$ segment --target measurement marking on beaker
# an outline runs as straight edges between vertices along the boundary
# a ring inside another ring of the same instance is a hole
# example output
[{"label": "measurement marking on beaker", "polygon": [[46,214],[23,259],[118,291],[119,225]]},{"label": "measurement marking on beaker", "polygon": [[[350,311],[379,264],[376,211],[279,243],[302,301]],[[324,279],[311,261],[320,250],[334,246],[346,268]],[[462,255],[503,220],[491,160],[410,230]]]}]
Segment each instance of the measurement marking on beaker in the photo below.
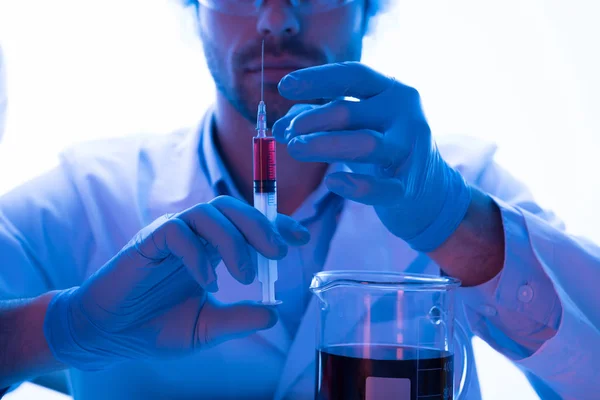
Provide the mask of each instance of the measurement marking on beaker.
[{"label": "measurement marking on beaker", "polygon": [[438,397],[438,398],[443,395],[440,393],[438,394],[433,394],[423,395],[419,395],[418,394],[417,399],[422,398],[427,398]]},{"label": "measurement marking on beaker", "polygon": [[426,371],[439,371],[444,369],[442,368],[430,368],[426,369],[422,368],[417,370],[419,371],[417,372]]}]

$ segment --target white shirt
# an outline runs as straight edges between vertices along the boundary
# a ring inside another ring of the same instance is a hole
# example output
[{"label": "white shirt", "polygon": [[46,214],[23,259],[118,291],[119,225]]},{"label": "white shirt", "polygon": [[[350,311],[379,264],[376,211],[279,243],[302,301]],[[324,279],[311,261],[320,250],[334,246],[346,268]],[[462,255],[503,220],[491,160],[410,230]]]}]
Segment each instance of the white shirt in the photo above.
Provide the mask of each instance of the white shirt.
[{"label": "white shirt", "polygon": [[[209,112],[200,128],[163,136],[137,137],[82,144],[64,153],[60,167],[0,198],[0,298],[35,296],[45,291],[78,285],[111,258],[137,231],[161,215],[182,210],[213,198],[219,180],[234,190],[219,158],[209,135],[213,112]],[[496,278],[479,287],[458,289],[456,320],[512,360],[529,375],[541,398],[553,398],[555,392],[566,399],[592,399],[600,377],[599,312],[600,296],[595,288],[600,281],[599,248],[566,235],[554,216],[536,205],[526,188],[493,162],[494,146],[470,139],[437,143],[443,156],[472,184],[491,194],[501,209],[505,233],[506,253],[504,269]],[[295,309],[307,309],[300,321],[279,323],[273,328],[181,359],[152,363],[128,363],[101,372],[70,371],[75,399],[183,398],[236,399],[312,399],[314,380],[314,346],[315,301],[294,300],[303,287],[281,287],[280,292]],[[334,269],[375,265],[379,269],[440,274],[439,267],[425,256],[415,252],[384,228],[371,207],[345,201],[340,217],[333,218],[333,222],[316,224],[312,233],[321,234],[327,257],[323,262],[309,252],[290,252],[288,263],[304,264],[308,274],[315,269]],[[260,298],[257,284],[242,287],[220,268],[218,300],[229,302]],[[319,210],[317,204],[329,194],[318,189],[301,207],[307,219],[339,213],[333,205]],[[480,399],[478,383],[474,374],[468,399]],[[370,233],[358,240],[354,232],[358,226]]]}]

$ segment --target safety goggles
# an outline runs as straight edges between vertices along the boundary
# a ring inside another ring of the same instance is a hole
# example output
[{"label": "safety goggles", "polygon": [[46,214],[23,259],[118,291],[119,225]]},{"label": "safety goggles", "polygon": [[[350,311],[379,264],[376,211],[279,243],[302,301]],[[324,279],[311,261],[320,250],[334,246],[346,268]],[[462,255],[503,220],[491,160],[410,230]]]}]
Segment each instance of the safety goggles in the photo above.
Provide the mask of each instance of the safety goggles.
[{"label": "safety goggles", "polygon": [[[265,0],[197,0],[199,4],[209,9],[233,15],[242,16],[256,16],[265,2]],[[312,14],[327,11],[344,6],[356,0],[267,0],[270,1],[284,1],[288,3],[300,13],[305,14]]]}]

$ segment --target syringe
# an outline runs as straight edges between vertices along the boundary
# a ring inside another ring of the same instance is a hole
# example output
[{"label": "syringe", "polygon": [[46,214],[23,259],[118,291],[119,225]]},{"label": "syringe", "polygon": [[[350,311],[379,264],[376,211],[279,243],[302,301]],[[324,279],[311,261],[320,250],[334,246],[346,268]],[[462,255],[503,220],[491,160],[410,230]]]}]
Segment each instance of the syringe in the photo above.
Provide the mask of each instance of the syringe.
[{"label": "syringe", "polygon": [[[263,99],[264,71],[264,39],[262,44],[261,85],[261,99],[258,106],[257,119],[257,136],[253,138],[254,184],[254,207],[266,216],[271,222],[275,222],[277,215],[276,167],[275,138],[267,135],[267,123],[266,106]],[[262,285],[262,302],[266,304],[278,304],[282,302],[275,300],[275,283],[278,278],[277,261],[268,259],[258,253],[258,279]]]}]

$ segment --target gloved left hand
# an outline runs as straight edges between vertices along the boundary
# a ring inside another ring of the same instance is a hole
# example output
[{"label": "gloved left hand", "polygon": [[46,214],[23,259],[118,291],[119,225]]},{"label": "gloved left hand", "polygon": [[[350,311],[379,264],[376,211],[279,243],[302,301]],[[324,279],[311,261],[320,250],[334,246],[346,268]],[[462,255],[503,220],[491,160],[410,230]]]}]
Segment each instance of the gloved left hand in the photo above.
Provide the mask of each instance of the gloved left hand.
[{"label": "gloved left hand", "polygon": [[[215,268],[222,260],[231,276],[243,284],[250,284],[256,276],[255,253],[260,253],[269,259],[280,259],[285,255],[289,246],[306,244],[310,237],[308,231],[290,217],[279,215],[274,224],[253,207],[231,197],[221,196],[207,203],[197,205],[177,214],[160,217],[141,231],[116,255],[79,286],[58,292],[48,305],[44,325],[44,335],[55,358],[68,366],[84,370],[100,370],[127,360],[154,360],[185,355],[233,339],[249,335],[259,330],[268,329],[276,323],[277,313],[273,307],[249,302],[222,304],[210,294],[218,290]],[[236,290],[230,286],[225,290]]]},{"label": "gloved left hand", "polygon": [[[422,109],[418,92],[357,62],[348,62],[307,68],[290,73],[280,81],[279,90],[283,97],[298,101],[317,99],[333,100],[322,106],[296,106],[273,126],[273,133],[278,141],[288,143],[288,150],[293,157],[302,161],[331,163],[346,162],[354,172],[336,172],[326,178],[327,188],[343,197],[373,206],[382,222],[392,233],[404,240],[416,250],[426,252],[435,250],[454,232],[464,217],[471,201],[470,187],[459,173],[445,162],[438,151]],[[342,98],[349,96],[359,101],[349,101]]]}]

